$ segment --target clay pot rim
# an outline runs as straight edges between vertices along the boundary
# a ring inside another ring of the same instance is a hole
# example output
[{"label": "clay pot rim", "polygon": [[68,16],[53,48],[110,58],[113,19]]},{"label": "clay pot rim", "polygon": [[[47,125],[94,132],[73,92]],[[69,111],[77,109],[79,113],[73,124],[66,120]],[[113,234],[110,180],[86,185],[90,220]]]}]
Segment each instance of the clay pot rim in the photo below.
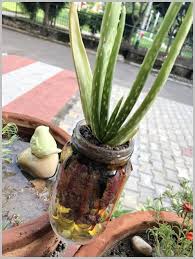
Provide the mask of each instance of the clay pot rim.
[{"label": "clay pot rim", "polygon": [[[78,249],[74,255],[74,257],[99,257],[103,255],[103,254],[110,249],[120,241],[130,235],[134,235],[150,228],[151,227],[156,225],[156,221],[155,216],[157,212],[155,211],[137,211],[139,212],[128,213],[118,218],[114,219],[108,223],[106,230],[91,242],[89,244],[82,246]],[[167,223],[171,225],[175,225],[182,224],[183,219],[175,213],[167,211],[161,211],[160,214],[162,221]]]},{"label": "clay pot rim", "polygon": [[12,122],[16,124],[19,128],[25,128],[29,130],[29,131],[33,129],[34,130],[37,126],[42,125],[49,127],[52,134],[58,143],[62,146],[67,142],[70,140],[71,136],[66,132],[62,129],[50,122],[31,116],[23,114],[18,113],[8,112],[3,111],[2,114],[2,119],[5,123]]}]

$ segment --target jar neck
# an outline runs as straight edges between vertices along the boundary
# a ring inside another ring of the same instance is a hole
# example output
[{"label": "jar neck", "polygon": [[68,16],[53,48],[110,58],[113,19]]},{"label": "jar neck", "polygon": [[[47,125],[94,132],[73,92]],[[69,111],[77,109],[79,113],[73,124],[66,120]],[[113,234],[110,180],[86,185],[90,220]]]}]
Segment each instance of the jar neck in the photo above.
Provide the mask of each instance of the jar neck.
[{"label": "jar neck", "polygon": [[124,166],[129,160],[133,152],[134,147],[134,143],[133,140],[130,141],[128,147],[120,149],[120,150],[107,149],[104,147],[95,145],[91,143],[86,139],[83,137],[80,131],[81,127],[85,125],[85,120],[78,122],[73,132],[72,139],[71,137],[71,142],[75,149],[81,154],[90,159],[99,163],[116,166]]}]

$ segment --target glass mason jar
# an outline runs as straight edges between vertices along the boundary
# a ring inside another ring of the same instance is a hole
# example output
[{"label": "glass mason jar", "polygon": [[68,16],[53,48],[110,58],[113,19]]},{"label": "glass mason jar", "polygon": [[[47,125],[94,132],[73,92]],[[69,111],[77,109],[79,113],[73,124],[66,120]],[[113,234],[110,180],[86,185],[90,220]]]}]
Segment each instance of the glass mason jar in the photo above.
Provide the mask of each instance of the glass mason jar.
[{"label": "glass mason jar", "polygon": [[66,241],[75,242],[79,244],[87,244],[91,239],[104,231],[106,224],[110,219],[113,211],[132,169],[130,158],[133,152],[133,141],[123,149],[108,149],[92,144],[83,137],[80,131],[81,126],[84,125],[84,121],[80,121],[76,126],[73,132],[72,139],[64,147],[61,155],[62,161],[59,167],[55,184],[53,190],[51,202],[49,211],[51,224],[53,229],[60,237]]}]

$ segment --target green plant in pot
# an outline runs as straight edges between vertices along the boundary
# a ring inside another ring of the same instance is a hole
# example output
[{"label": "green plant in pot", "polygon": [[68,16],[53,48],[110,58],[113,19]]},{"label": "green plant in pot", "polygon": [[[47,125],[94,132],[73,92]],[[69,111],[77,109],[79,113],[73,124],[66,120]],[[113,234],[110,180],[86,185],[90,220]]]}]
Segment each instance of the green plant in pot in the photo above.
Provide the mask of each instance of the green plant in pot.
[{"label": "green plant in pot", "polygon": [[132,169],[130,158],[133,151],[133,137],[136,133],[140,122],[151,106],[158,93],[165,83],[169,75],[186,37],[192,23],[192,3],[175,38],[169,53],[160,70],[156,79],[147,95],[141,104],[132,115],[132,110],[138,98],[156,59],[162,43],[175,19],[178,12],[182,5],[181,2],[171,3],[163,22],[155,38],[152,46],[148,51],[135,81],[126,100],[120,99],[110,115],[109,107],[111,92],[113,75],[122,38],[124,29],[126,12],[125,7],[121,2],[114,3],[109,1],[106,6],[102,22],[99,42],[94,71],[92,72],[90,66],[81,36],[76,4],[72,3],[70,8],[69,21],[70,36],[71,46],[76,73],[80,91],[81,102],[85,120],[78,123],[75,128],[70,142],[63,148],[61,156],[61,164],[57,175],[57,179],[54,187],[50,209],[50,220],[54,231],[64,239],[82,244],[88,242],[94,237],[101,233],[105,228],[106,224],[110,219],[113,211],[122,191]]}]

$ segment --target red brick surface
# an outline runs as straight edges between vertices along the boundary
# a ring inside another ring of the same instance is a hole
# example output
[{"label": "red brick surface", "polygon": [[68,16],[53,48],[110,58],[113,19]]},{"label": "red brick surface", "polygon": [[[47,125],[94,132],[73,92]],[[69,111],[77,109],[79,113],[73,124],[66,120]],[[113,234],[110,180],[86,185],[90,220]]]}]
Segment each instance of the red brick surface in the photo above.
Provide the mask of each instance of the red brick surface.
[{"label": "red brick surface", "polygon": [[26,66],[31,64],[35,62],[35,61],[24,57],[13,55],[2,56],[2,74],[5,74]]},{"label": "red brick surface", "polygon": [[42,119],[47,121],[51,121],[54,116],[61,110],[65,103],[69,101],[73,95],[77,92],[78,88],[74,73],[67,70],[63,70],[63,71],[50,78],[26,93],[20,96],[10,103],[3,108],[3,111],[9,112],[13,112],[28,115]]}]

